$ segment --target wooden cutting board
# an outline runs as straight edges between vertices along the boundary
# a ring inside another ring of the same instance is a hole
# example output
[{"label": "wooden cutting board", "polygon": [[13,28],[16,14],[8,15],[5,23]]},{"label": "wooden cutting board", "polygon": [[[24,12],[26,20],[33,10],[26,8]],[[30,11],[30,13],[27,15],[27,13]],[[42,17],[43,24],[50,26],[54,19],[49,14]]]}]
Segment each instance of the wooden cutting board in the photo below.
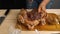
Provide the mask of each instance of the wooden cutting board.
[{"label": "wooden cutting board", "polygon": [[6,9],[1,9],[0,12],[0,16],[3,16],[6,11]]},{"label": "wooden cutting board", "polygon": [[[8,34],[9,31],[9,29],[11,25],[12,27],[15,27],[16,23],[17,23],[17,20],[16,19],[17,19],[17,16],[20,11],[20,9],[11,9],[7,17],[5,18],[4,22],[1,24],[1,26],[0,26],[0,34]],[[47,9],[46,11],[49,13],[55,13],[57,14],[60,15],[60,9]],[[60,26],[59,25],[57,25],[58,27],[56,28],[56,25],[53,25],[51,29],[51,26],[45,26],[43,27],[44,30],[46,27],[49,27],[51,30],[59,29],[60,30]],[[25,33],[27,33],[26,31]],[[49,30],[49,29],[46,29]],[[24,34],[24,33],[21,33]],[[34,34],[32,33],[32,34]],[[4,11],[3,11],[4,12]],[[42,27],[42,26],[41,26]],[[42,29],[42,28],[41,29]],[[53,29],[52,28],[53,28]],[[55,29],[54,28],[55,28]],[[30,32],[31,33],[31,32]]]}]

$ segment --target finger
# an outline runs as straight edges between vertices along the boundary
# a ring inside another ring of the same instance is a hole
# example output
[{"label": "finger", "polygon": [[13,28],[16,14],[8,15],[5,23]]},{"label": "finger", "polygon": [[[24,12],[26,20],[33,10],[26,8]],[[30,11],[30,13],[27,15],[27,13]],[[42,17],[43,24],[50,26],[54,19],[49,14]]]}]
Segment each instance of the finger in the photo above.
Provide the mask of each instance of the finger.
[{"label": "finger", "polygon": [[38,12],[41,12],[41,7],[39,7],[38,10]]},{"label": "finger", "polygon": [[45,11],[46,11],[46,9],[43,5],[42,10]]}]

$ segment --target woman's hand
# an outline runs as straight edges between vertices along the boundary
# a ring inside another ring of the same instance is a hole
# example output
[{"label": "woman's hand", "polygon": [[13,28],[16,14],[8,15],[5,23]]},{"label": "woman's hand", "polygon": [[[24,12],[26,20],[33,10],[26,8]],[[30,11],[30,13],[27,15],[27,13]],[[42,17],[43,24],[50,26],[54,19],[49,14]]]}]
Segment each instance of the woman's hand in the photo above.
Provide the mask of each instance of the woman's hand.
[{"label": "woman's hand", "polygon": [[49,2],[51,0],[43,0],[41,4],[40,4],[38,8],[38,12],[39,12],[43,11],[41,10],[46,11],[46,6]]},{"label": "woman's hand", "polygon": [[46,10],[46,6],[42,4],[42,5],[39,6],[38,11],[38,12],[45,11]]}]

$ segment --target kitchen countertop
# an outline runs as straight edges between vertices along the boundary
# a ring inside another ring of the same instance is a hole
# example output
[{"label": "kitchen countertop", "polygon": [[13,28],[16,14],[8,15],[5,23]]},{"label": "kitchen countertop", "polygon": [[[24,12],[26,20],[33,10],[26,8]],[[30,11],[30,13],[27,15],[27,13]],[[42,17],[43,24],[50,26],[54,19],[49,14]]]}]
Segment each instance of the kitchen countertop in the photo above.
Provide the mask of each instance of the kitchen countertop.
[{"label": "kitchen countertop", "polygon": [[[17,22],[16,17],[17,19],[17,15],[20,11],[20,9],[11,9],[8,15],[5,19],[0,26],[0,34],[8,34],[9,33],[9,29],[12,25],[13,28],[15,26]],[[47,9],[46,11],[49,13],[55,13],[59,15],[60,15],[60,9]],[[21,34],[37,34],[33,31],[22,31]],[[52,32],[60,32],[60,31],[38,31],[42,34],[48,33],[46,34],[48,34]],[[0,10],[0,16],[4,14],[6,10]]]}]

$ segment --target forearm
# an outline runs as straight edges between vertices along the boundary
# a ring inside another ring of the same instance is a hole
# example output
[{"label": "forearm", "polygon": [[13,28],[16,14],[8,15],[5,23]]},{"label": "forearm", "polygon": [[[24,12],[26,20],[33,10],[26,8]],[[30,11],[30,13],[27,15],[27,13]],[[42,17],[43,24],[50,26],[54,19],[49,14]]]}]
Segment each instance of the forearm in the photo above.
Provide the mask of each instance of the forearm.
[{"label": "forearm", "polygon": [[51,0],[43,0],[41,4],[39,5],[43,5],[46,6],[50,1]]}]

